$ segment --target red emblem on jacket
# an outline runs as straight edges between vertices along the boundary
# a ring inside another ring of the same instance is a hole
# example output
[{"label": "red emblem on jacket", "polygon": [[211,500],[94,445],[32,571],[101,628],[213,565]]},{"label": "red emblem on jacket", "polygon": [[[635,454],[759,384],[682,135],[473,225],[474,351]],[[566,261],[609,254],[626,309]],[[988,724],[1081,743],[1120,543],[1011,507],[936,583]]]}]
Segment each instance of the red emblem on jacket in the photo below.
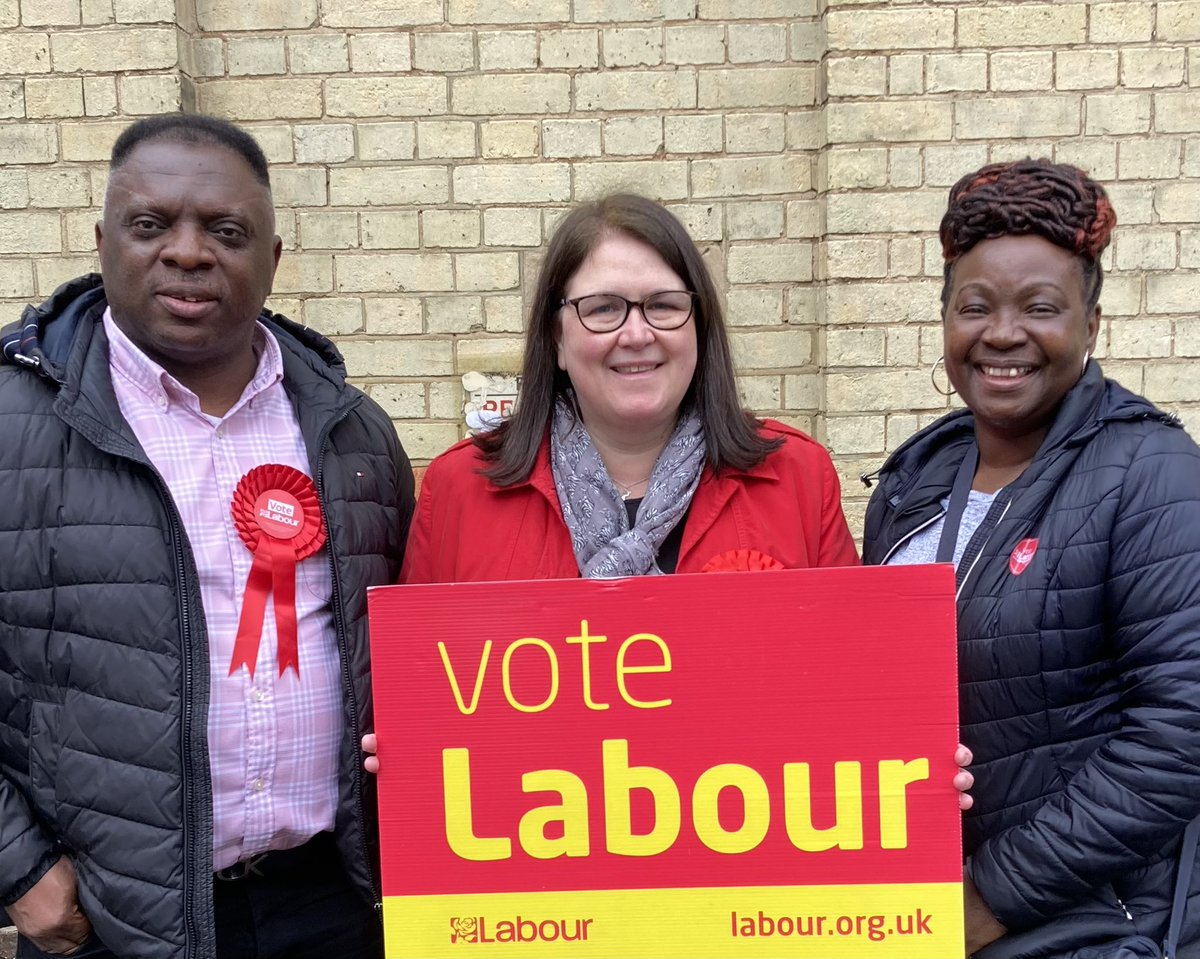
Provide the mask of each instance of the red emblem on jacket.
[{"label": "red emblem on jacket", "polygon": [[1023,573],[1035,556],[1038,546],[1038,540],[1034,538],[1021,540],[1014,548],[1009,559],[1009,570],[1015,577]]}]

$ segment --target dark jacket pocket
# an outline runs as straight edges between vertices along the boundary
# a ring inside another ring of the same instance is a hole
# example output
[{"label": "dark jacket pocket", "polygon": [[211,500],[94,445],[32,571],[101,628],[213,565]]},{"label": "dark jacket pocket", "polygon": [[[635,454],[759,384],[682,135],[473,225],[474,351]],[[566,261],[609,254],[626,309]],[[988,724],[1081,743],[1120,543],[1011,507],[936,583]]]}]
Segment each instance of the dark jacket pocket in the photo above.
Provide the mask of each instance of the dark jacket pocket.
[{"label": "dark jacket pocket", "polygon": [[50,703],[35,700],[31,705],[29,728],[29,759],[30,799],[37,812],[47,823],[57,824],[57,811],[55,799],[55,785],[60,749],[58,724],[60,707]]}]

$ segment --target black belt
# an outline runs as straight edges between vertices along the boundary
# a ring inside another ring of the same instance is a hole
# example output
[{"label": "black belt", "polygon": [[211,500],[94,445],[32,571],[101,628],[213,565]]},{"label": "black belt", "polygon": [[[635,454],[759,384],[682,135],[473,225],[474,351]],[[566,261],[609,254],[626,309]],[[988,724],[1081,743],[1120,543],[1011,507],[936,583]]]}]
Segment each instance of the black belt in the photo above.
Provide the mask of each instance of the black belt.
[{"label": "black belt", "polygon": [[214,879],[218,881],[234,882],[243,880],[266,879],[289,874],[293,875],[311,869],[325,867],[338,861],[339,856],[332,832],[322,832],[301,845],[290,849],[271,851],[238,862],[231,866],[214,872]]}]

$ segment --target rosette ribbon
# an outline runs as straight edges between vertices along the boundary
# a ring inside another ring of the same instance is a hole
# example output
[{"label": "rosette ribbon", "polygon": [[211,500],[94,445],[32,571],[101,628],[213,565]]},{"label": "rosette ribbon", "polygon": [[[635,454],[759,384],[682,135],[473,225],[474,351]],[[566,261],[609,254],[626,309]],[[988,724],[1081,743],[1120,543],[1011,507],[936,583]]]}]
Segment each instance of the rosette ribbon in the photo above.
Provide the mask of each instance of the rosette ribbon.
[{"label": "rosette ribbon", "polygon": [[767,554],[754,549],[738,549],[728,551],[713,557],[702,567],[701,572],[722,572],[745,571],[780,570],[785,568],[781,562]]},{"label": "rosette ribbon", "polygon": [[232,503],[232,518],[240,537],[254,557],[247,579],[229,675],[245,664],[253,679],[258,657],[267,598],[273,596],[277,639],[277,655],[280,677],[290,665],[299,676],[298,643],[295,597],[296,566],[298,562],[314,554],[324,545],[326,533],[314,484],[308,476],[293,467],[269,463],[249,471],[238,483]]}]

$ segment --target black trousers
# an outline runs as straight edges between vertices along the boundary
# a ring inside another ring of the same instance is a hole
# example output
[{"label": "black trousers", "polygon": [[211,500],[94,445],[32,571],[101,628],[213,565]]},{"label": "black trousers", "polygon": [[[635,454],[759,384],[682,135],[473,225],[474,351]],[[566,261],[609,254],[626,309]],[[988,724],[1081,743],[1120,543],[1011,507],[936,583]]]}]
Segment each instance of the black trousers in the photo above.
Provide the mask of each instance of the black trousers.
[{"label": "black trousers", "polygon": [[[217,874],[212,882],[218,959],[383,959],[381,918],[352,886],[344,871],[331,834],[325,832],[297,849],[273,853]],[[124,959],[119,952],[112,951],[94,935],[81,951],[73,954],[71,959]],[[22,938],[18,940],[17,959],[54,959]]]}]

